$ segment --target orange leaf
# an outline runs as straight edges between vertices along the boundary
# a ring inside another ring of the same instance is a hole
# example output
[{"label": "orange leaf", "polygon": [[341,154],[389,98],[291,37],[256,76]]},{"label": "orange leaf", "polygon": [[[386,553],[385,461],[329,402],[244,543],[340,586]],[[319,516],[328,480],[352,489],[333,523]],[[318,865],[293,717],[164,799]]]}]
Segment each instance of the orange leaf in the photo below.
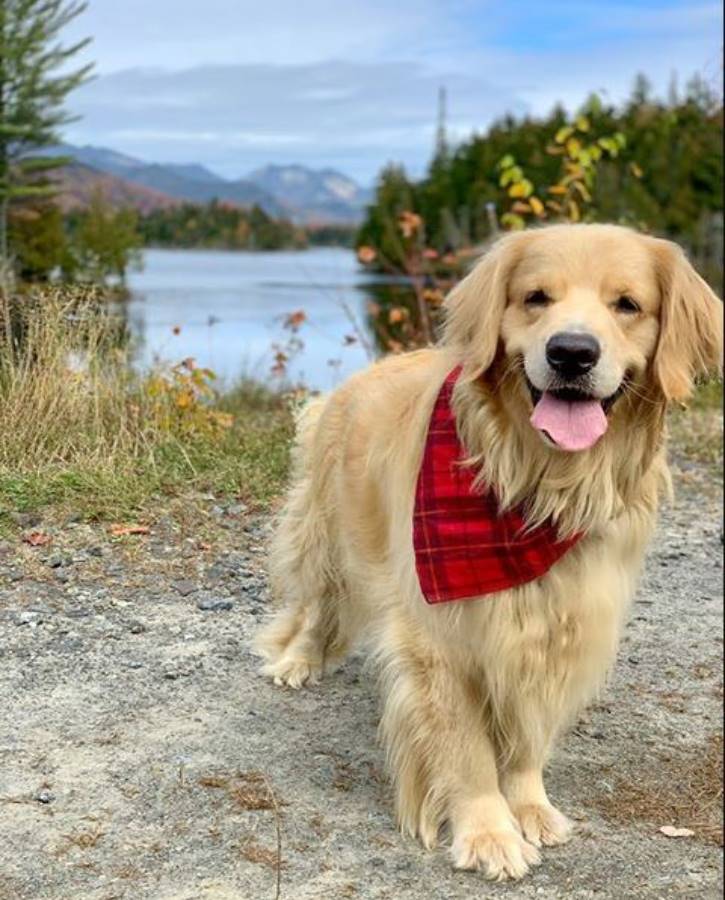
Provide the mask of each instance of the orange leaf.
[{"label": "orange leaf", "polygon": [[358,260],[363,264],[371,264],[375,259],[377,254],[375,248],[365,245],[358,247],[357,254]]},{"label": "orange leaf", "polygon": [[22,536],[22,541],[34,547],[48,545],[52,540],[51,536],[43,532],[37,531],[33,531]]},{"label": "orange leaf", "polygon": [[128,525],[114,524],[110,526],[110,533],[114,536],[141,535],[145,535],[150,533],[150,529],[148,526],[140,525]]}]

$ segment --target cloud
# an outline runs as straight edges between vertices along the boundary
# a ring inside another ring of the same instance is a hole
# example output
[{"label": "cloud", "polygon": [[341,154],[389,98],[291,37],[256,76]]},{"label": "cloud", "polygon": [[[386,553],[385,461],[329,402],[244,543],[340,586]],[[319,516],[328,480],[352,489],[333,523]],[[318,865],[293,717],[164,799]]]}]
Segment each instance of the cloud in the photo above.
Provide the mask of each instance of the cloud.
[{"label": "cloud", "polygon": [[[351,173],[368,180],[386,159],[402,160],[419,169],[427,160],[432,150],[438,88],[442,77],[419,64],[394,62],[378,64],[330,62],[321,64],[288,66],[252,65],[200,67],[179,72],[152,70],[128,70],[99,78],[76,93],[75,108],[82,118],[69,135],[75,142],[104,143],[129,153],[151,159],[179,162],[202,158],[207,165],[233,178],[265,161],[300,162],[320,166],[335,166],[343,155]],[[489,83],[485,78],[451,73],[443,77],[454,99],[450,125],[455,130],[457,121],[482,123],[506,109],[523,108],[516,97]]]},{"label": "cloud", "polygon": [[387,160],[403,161],[415,175],[421,172],[432,152],[438,88],[444,83],[448,91],[450,131],[458,137],[483,128],[504,112],[545,114],[558,100],[573,109],[594,89],[616,102],[626,97],[635,73],[645,71],[662,94],[674,69],[683,77],[702,70],[714,84],[719,80],[722,11],[718,4],[680,0],[580,1],[575,7],[564,0],[507,4],[469,0],[348,0],[342,7],[337,0],[268,0],[264,3],[184,0],[90,0],[89,10],[73,23],[69,39],[91,33],[96,37],[88,52],[98,61],[99,77],[73,94],[70,107],[83,118],[68,130],[68,140],[106,145],[149,160],[180,162],[199,161],[233,178],[268,162],[339,167],[367,183]]}]

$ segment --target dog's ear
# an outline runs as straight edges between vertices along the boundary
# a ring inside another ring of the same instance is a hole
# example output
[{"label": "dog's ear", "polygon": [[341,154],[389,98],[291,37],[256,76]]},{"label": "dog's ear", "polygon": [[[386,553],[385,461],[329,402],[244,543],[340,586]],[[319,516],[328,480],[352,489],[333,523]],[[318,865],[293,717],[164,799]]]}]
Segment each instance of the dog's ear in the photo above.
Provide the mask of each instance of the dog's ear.
[{"label": "dog's ear", "polygon": [[662,300],[659,337],[653,363],[654,378],[667,400],[684,401],[691,395],[697,377],[722,373],[723,351],[723,303],[695,270],[680,247],[669,241],[651,239],[654,244]]},{"label": "dog's ear", "polygon": [[490,248],[467,276],[454,287],[444,302],[445,316],[443,343],[455,349],[463,367],[462,378],[471,381],[483,374],[493,362],[499,341],[501,322],[507,302],[508,285],[512,270],[520,255],[528,236],[523,231],[502,237]]}]

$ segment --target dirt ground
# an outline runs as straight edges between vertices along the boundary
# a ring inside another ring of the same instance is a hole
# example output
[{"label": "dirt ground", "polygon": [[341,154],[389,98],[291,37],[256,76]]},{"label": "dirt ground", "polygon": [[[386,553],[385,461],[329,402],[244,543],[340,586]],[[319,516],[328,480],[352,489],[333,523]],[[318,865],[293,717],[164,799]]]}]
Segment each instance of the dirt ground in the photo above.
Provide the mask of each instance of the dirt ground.
[{"label": "dirt ground", "polygon": [[[19,517],[18,535],[0,543],[0,899],[5,900],[274,900],[469,898],[713,898],[721,894],[721,855],[722,539],[719,492],[701,472],[692,468],[681,477],[677,506],[664,514],[624,639],[613,684],[562,743],[547,778],[552,797],[575,821],[578,833],[568,846],[544,852],[544,862],[525,882],[491,886],[479,874],[453,872],[444,848],[430,854],[397,833],[376,735],[377,701],[374,677],[357,658],[312,690],[296,693],[275,688],[260,677],[248,645],[269,604],[264,569],[268,521],[237,504],[223,509],[208,499],[204,529],[191,529],[161,514],[147,535],[112,537],[107,528],[73,521]],[[665,825],[692,829],[693,836],[667,837],[658,829]],[[21,541],[34,531],[41,534],[39,547]]]}]

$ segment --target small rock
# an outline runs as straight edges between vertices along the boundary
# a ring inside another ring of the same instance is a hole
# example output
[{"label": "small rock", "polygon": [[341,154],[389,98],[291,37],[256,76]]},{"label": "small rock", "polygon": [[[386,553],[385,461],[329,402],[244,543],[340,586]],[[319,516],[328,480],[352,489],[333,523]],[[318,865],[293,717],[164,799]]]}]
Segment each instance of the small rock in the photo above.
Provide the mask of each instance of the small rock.
[{"label": "small rock", "polygon": [[65,615],[70,618],[75,619],[83,618],[88,617],[92,615],[92,611],[86,608],[76,608],[74,609],[70,609],[65,612]]},{"label": "small rock", "polygon": [[226,508],[226,514],[229,516],[238,516],[247,511],[248,507],[242,503],[232,504]]},{"label": "small rock", "polygon": [[56,581],[64,584],[70,582],[70,575],[66,572],[61,569],[55,569],[55,577]]},{"label": "small rock", "polygon": [[136,660],[127,660],[123,663],[127,668],[134,669],[139,669],[143,667],[143,662]]},{"label": "small rock", "polygon": [[197,608],[203,611],[227,611],[233,609],[233,604],[231,600],[219,598],[204,598],[197,602]]},{"label": "small rock", "polygon": [[39,802],[45,804],[49,804],[55,800],[55,796],[51,791],[46,788],[42,788],[34,795],[34,799]]},{"label": "small rock", "polygon": [[141,634],[146,632],[147,628],[142,622],[138,621],[131,621],[128,626],[130,633],[135,634]]},{"label": "small rock", "polygon": [[100,546],[92,546],[87,549],[87,553],[92,556],[98,557],[102,557],[104,554],[103,548]]},{"label": "small rock", "polygon": [[16,620],[16,624],[21,625],[28,625],[31,627],[35,627],[44,621],[42,614],[34,610],[23,610],[17,614]]},{"label": "small rock", "polygon": [[41,514],[30,512],[15,512],[10,513],[10,517],[21,529],[38,527],[42,520]]},{"label": "small rock", "polygon": [[189,580],[181,580],[173,583],[174,589],[182,596],[187,596],[198,589],[195,583]]},{"label": "small rock", "polygon": [[55,554],[49,558],[47,563],[50,568],[56,569],[72,565],[73,561],[72,555],[64,554]]}]

